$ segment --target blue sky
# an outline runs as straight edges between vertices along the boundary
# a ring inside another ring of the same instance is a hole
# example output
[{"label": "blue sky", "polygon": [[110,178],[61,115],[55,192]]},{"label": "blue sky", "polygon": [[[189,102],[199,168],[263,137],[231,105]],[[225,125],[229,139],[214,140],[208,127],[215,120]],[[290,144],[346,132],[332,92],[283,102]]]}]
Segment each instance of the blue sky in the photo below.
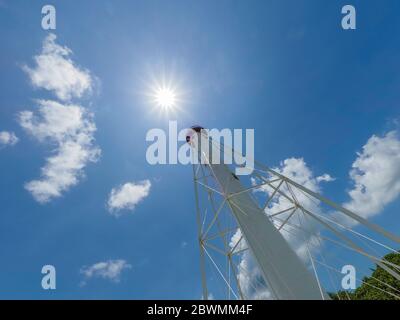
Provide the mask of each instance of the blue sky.
[{"label": "blue sky", "polygon": [[[96,162],[87,162],[77,183],[46,203],[39,203],[24,186],[29,181],[40,179],[40,170],[54,153],[54,142],[39,141],[20,125],[19,114],[25,110],[38,112],[38,98],[59,101],[53,91],[35,87],[23,66],[35,67],[34,56],[41,53],[43,40],[51,33],[41,28],[41,7],[48,3],[41,1],[4,1],[0,2],[0,131],[14,132],[19,141],[0,148],[1,177],[0,182],[0,298],[137,298],[196,299],[201,297],[193,186],[191,167],[178,165],[151,166],[146,161],[146,132],[152,128],[167,128],[169,120],[177,120],[180,129],[198,123],[210,128],[255,128],[255,158],[271,166],[279,166],[280,162],[289,158],[303,158],[315,176],[328,173],[337,180],[323,185],[323,193],[340,203],[350,202],[348,191],[354,187],[349,173],[358,153],[373,135],[383,138],[389,132],[398,132],[399,119],[400,78],[398,1],[350,1],[357,9],[357,30],[344,31],[341,27],[341,9],[348,1],[118,1],[51,1],[57,11],[56,43],[73,51],[70,57],[81,70],[88,70],[92,78],[92,92],[72,100],[93,115],[95,147],[102,150]],[[154,80],[160,79],[164,74],[185,94],[179,112],[166,115],[153,108],[146,95]],[[109,212],[107,203],[111,190],[128,182],[137,183],[147,180],[152,184],[148,195],[131,210],[122,210],[118,218]],[[95,263],[123,259],[130,267],[122,271],[118,282],[98,277],[86,277],[79,271]],[[370,217],[393,232],[398,234],[400,202],[396,194]],[[50,263],[57,268],[57,290],[48,292],[41,290],[41,267]],[[399,170],[395,168],[393,176],[398,180],[388,181],[395,186],[400,177]]]}]

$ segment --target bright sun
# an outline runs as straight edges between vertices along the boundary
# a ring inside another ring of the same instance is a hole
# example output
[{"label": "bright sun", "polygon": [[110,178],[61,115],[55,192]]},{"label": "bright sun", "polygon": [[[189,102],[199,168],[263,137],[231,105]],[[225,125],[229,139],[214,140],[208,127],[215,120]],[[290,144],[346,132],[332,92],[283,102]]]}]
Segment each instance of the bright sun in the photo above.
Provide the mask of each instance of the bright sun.
[{"label": "bright sun", "polygon": [[156,91],[155,96],[156,104],[161,108],[166,109],[170,109],[174,107],[176,103],[176,96],[175,92],[171,89],[167,88],[160,88]]}]

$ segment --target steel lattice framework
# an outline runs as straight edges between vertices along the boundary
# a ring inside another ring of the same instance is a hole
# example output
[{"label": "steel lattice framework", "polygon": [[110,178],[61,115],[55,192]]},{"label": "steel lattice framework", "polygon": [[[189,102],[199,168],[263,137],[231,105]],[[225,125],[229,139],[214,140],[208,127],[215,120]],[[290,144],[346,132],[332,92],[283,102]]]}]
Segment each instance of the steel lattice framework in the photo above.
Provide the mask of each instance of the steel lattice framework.
[{"label": "steel lattice framework", "polygon": [[[362,283],[364,278],[359,275],[368,275],[370,270],[364,266],[376,264],[397,280],[400,280],[400,267],[382,258],[388,252],[398,252],[393,247],[400,243],[400,238],[377,225],[319,194],[317,190],[311,190],[305,186],[256,161],[252,175],[239,177],[234,174],[235,165],[213,164],[209,153],[190,141],[193,148],[193,155],[199,158],[199,164],[193,164],[193,174],[196,203],[203,298],[240,299],[272,298],[279,299],[329,299],[328,291],[339,291],[343,276],[341,268],[345,265],[353,265],[357,271],[357,281]],[[211,140],[204,131],[195,133],[199,136],[196,141],[207,140],[212,151],[230,155],[235,152],[232,148]],[[383,282],[375,287],[389,294],[395,299],[400,299],[400,291]]]}]

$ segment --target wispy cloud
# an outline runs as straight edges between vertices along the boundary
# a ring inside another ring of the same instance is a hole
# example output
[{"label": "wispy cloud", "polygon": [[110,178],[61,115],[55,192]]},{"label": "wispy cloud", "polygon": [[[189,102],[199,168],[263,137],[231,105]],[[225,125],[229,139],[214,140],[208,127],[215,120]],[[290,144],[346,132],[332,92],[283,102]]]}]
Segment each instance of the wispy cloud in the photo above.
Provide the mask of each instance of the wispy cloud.
[{"label": "wispy cloud", "polygon": [[90,266],[85,266],[81,268],[80,272],[85,278],[81,285],[85,285],[87,281],[92,278],[100,278],[112,281],[113,282],[120,282],[121,272],[122,274],[123,270],[130,269],[133,267],[121,258],[117,260],[108,260],[103,262],[99,262],[94,264]]},{"label": "wispy cloud", "polygon": [[318,183],[321,182],[330,182],[335,181],[335,178],[332,177],[328,174],[324,174],[322,175],[317,177],[316,180]]},{"label": "wispy cloud", "polygon": [[3,147],[8,146],[12,146],[18,143],[19,140],[17,136],[12,132],[5,131],[1,131],[0,134],[0,148]]},{"label": "wispy cloud", "polygon": [[83,96],[85,92],[90,92],[92,88],[92,78],[89,71],[78,67],[69,57],[72,53],[71,49],[58,45],[55,41],[57,37],[53,34],[49,34],[44,40],[41,54],[35,56],[34,60],[36,64],[35,67],[23,66],[23,70],[29,75],[32,85],[37,88],[42,88],[54,92],[59,99],[65,101],[74,98],[79,98]]},{"label": "wispy cloud", "polygon": [[126,183],[121,186],[112,189],[109,196],[108,203],[108,208],[111,214],[118,216],[120,215],[120,210],[126,209],[133,210],[137,204],[149,195],[151,184],[150,180],[145,180],[136,183],[134,182],[130,182]]}]

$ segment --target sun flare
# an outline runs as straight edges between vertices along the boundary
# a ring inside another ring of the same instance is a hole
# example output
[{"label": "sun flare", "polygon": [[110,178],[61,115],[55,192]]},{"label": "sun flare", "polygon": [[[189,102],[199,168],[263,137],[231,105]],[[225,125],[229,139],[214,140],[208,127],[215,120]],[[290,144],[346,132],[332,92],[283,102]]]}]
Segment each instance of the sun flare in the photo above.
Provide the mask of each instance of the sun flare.
[{"label": "sun flare", "polygon": [[158,107],[165,109],[170,109],[175,107],[176,103],[176,94],[173,89],[165,88],[158,88],[155,94],[155,101]]}]

